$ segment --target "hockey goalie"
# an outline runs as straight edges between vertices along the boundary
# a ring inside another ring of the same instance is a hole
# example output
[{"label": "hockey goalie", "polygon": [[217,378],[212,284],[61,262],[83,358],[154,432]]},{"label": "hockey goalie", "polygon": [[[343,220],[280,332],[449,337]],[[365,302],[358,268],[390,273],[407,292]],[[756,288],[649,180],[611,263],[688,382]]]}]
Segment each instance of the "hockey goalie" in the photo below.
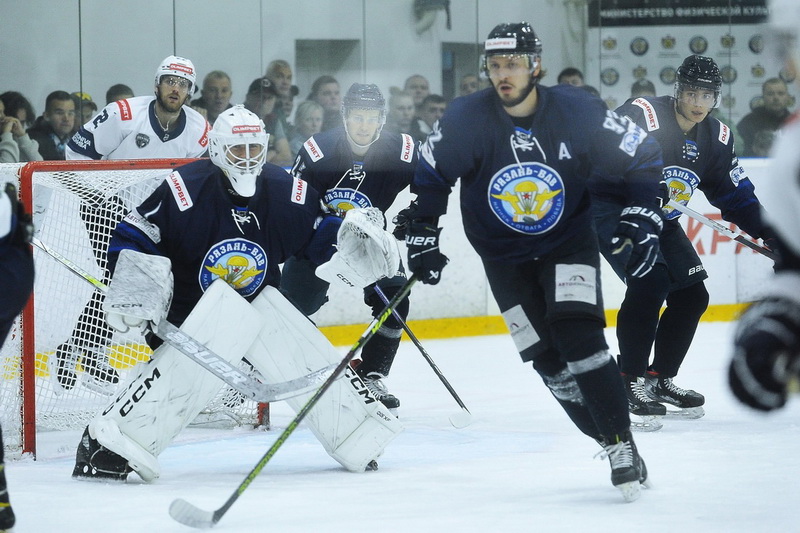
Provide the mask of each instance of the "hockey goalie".
[{"label": "hockey goalie", "polygon": [[[124,481],[132,471],[149,483],[160,475],[158,456],[194,418],[224,383],[168,343],[161,345],[148,329],[166,320],[232,364],[245,358],[271,383],[287,381],[342,361],[342,357],[319,330],[277,290],[280,278],[279,264],[298,254],[322,266],[317,274],[333,283],[362,288],[396,272],[400,261],[396,242],[384,228],[383,214],[370,208],[354,210],[343,219],[322,213],[318,193],[280,168],[265,162],[268,138],[261,119],[238,105],[221,114],[209,136],[209,158],[175,169],[141,205],[131,211],[114,231],[109,251],[109,267],[112,277],[104,303],[108,324],[119,332],[140,327],[155,352],[149,362],[141,364],[117,397],[89,423],[79,443],[73,477]],[[329,454],[349,471],[363,472],[403,428],[397,418],[370,394],[359,377],[348,369],[318,401],[304,420]],[[309,393],[287,400],[296,412],[306,403]]]}]

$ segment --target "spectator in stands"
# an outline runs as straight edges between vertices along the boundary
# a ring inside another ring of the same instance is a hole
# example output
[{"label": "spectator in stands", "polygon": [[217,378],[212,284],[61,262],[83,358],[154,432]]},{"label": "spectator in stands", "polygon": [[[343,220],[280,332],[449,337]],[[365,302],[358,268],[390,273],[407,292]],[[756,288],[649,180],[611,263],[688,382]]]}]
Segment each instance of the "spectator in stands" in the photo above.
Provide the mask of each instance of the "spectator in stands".
[{"label": "spectator in stands", "polygon": [[65,146],[72,136],[76,110],[75,103],[70,94],[65,91],[57,90],[49,94],[46,99],[46,106],[43,115],[37,118],[34,124],[28,131],[30,138],[38,142],[40,154],[44,160],[65,160]]},{"label": "spectator in stands", "polygon": [[279,101],[283,117],[285,117],[285,127],[287,127],[287,132],[293,130],[292,113],[294,109],[294,99],[299,93],[299,87],[292,85],[288,96],[279,96]]},{"label": "spectator in stands", "polygon": [[478,76],[474,74],[465,74],[462,78],[460,82],[459,91],[459,95],[463,96],[474,93],[481,89],[480,85],[480,81]]},{"label": "spectator in stands", "polygon": [[411,134],[415,141],[420,142],[424,142],[431,131],[434,123],[443,115],[447,105],[447,101],[443,96],[435,94],[429,94],[423,101],[417,117],[411,124]]},{"label": "spectator in stands", "polygon": [[423,101],[430,93],[430,86],[428,81],[423,75],[416,74],[406,78],[404,85],[404,90],[410,93],[413,98],[415,107],[415,111],[418,115]]},{"label": "spectator in stands", "polygon": [[294,125],[294,130],[289,142],[291,152],[294,158],[301,149],[304,142],[311,136],[321,132],[324,110],[321,105],[313,101],[306,100],[299,104],[296,111]]},{"label": "spectator in stands", "polygon": [[269,134],[267,160],[275,165],[288,166],[292,164],[292,156],[287,136],[282,124],[276,113],[276,105],[278,101],[278,94],[274,84],[267,77],[258,77],[250,83],[244,104],[245,108],[259,116],[265,124],[265,130]]},{"label": "spectator in stands", "polygon": [[[762,91],[763,105],[756,107],[748,114],[743,117],[737,126],[739,136],[742,141],[742,156],[749,157],[755,156],[754,149],[754,143],[757,133],[762,131],[771,132],[777,131],[790,115],[789,107],[790,99],[786,83],[781,78],[771,78],[762,83]],[[763,135],[761,141],[763,144]]]},{"label": "spectator in stands", "polygon": [[388,102],[388,109],[387,122],[385,126],[386,131],[392,131],[399,133],[411,134],[412,124],[415,114],[415,109],[413,96],[408,92],[395,87],[390,88],[390,96]]},{"label": "spectator in stands", "polygon": [[124,84],[115,84],[108,89],[106,93],[106,105],[116,101],[130,98],[134,97],[134,93],[132,89],[128,86]]},{"label": "spectator in stands", "polygon": [[649,97],[653,97],[657,96],[656,90],[654,84],[650,81],[646,79],[638,79],[632,84],[630,97],[634,98],[642,96]]},{"label": "spectator in stands", "polygon": [[207,120],[212,126],[218,115],[233,105],[230,102],[232,95],[232,86],[230,78],[228,74],[220,70],[215,70],[208,73],[204,78],[201,93],[201,97],[191,103],[199,101],[203,104],[207,111]]},{"label": "spectator in stands", "polygon": [[0,97],[0,163],[14,163],[32,161],[41,161],[42,157],[39,152],[39,148],[38,143],[30,138],[21,122],[18,118],[5,114],[5,105]]},{"label": "spectator in stands", "polygon": [[36,114],[30,102],[25,96],[18,92],[14,91],[8,91],[0,94],[0,100],[2,100],[5,106],[5,112],[7,116],[16,117],[26,130],[33,125]]},{"label": "spectator in stands", "polygon": [[580,86],[584,85],[584,77],[582,73],[579,69],[572,67],[567,67],[560,72],[557,78],[557,84],[569,84],[575,86]]},{"label": "spectator in stands", "polygon": [[293,71],[288,61],[281,59],[275,59],[268,64],[264,77],[270,80],[275,88],[279,99],[275,112],[281,122],[284,130],[288,137],[290,134],[290,125],[289,120],[294,103],[293,98],[299,93],[299,89],[292,84],[293,76]]},{"label": "spectator in stands", "polygon": [[97,113],[98,107],[89,94],[84,92],[73,92],[71,95],[75,104],[76,111],[73,129],[73,133],[77,132],[80,127],[91,119]]},{"label": "spectator in stands", "polygon": [[324,113],[322,131],[326,131],[343,124],[341,116],[341,105],[342,103],[339,82],[332,76],[328,75],[324,75],[319,77],[314,81],[309,95],[307,99],[315,101],[324,107]]}]

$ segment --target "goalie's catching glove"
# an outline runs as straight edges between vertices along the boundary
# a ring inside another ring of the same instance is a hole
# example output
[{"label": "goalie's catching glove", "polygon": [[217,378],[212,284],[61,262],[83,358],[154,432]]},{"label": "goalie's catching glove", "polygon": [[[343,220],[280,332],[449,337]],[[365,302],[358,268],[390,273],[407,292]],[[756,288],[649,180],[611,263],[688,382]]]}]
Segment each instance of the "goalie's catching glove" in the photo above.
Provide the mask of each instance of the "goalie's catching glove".
[{"label": "goalie's catching glove", "polygon": [[439,249],[439,240],[441,228],[437,228],[435,224],[419,220],[415,220],[409,225],[406,237],[406,242],[408,250],[408,266],[410,271],[417,276],[425,284],[436,285],[440,280],[442,270],[449,260]]},{"label": "goalie's catching glove", "polygon": [[651,271],[656,261],[659,250],[659,236],[663,227],[663,221],[657,210],[639,206],[627,206],[621,213],[618,225],[611,239],[611,249],[613,254],[620,254],[629,247],[631,248],[630,257],[626,266],[626,272],[630,277],[641,278]]},{"label": "goalie's catching glove", "polygon": [[768,411],[782,407],[787,402],[787,387],[790,380],[800,378],[800,298],[800,274],[779,274],[771,291],[773,295],[752,305],[741,317],[738,323],[734,341],[735,352],[729,368],[729,384],[735,396],[743,403],[757,410]]}]

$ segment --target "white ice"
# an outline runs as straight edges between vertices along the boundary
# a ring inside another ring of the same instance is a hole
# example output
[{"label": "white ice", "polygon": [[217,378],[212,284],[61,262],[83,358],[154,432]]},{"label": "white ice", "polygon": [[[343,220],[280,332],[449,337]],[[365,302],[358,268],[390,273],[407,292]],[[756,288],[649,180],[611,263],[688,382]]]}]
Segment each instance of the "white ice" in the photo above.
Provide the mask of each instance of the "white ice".
[{"label": "white ice", "polygon": [[[471,426],[454,429],[447,418],[461,411],[410,341],[403,343],[387,386],[402,400],[400,415],[407,429],[386,449],[377,472],[350,474],[329,458],[305,426],[297,429],[214,529],[229,532],[493,532],[678,531],[689,532],[800,531],[796,506],[800,501],[800,402],[796,397],[784,411],[764,417],[736,403],[725,384],[732,324],[702,323],[677,383],[706,394],[706,417],[695,421],[666,420],[662,431],[634,434],[654,487],[644,491],[638,501],[626,504],[610,483],[608,460],[592,459],[600,447],[575,429],[530,367],[520,362],[508,335],[422,342],[474,416]],[[272,430],[188,430],[161,455],[162,477],[147,485],[133,475],[127,484],[87,483],[70,479],[78,432],[42,434],[38,461],[16,461],[6,466],[12,503],[18,517],[17,532],[191,532],[168,516],[168,505],[179,496],[208,511],[221,507],[292,418],[286,406],[274,404]],[[606,332],[613,349],[614,330]]]}]

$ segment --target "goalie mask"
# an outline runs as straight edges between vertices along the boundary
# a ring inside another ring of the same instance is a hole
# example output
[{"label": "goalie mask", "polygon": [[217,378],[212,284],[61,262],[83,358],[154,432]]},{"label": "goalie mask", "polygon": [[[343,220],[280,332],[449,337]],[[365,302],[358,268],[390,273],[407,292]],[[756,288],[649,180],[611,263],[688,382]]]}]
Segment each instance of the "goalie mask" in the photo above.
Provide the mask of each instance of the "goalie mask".
[{"label": "goalie mask", "polygon": [[[342,101],[341,114],[349,140],[362,148],[368,147],[379,138],[382,128],[386,121],[386,111],[385,100],[377,85],[354,83],[348,90]],[[367,113],[357,113],[363,110]],[[364,131],[368,132],[365,137]]]},{"label": "goalie mask", "polygon": [[155,86],[159,85],[163,76],[173,76],[185,79],[189,82],[188,93],[191,95],[196,85],[196,70],[191,60],[173,55],[164,59],[158,67],[155,76]]},{"label": "goalie mask", "polygon": [[258,116],[246,109],[240,104],[224,111],[216,120],[212,129],[209,133],[209,156],[213,163],[221,169],[228,178],[236,194],[247,198],[252,197],[255,192],[257,179],[266,161],[269,135],[265,130],[264,124]]},{"label": "goalie mask", "polygon": [[677,77],[675,87],[675,99],[680,100],[683,92],[687,90],[696,89],[711,91],[713,92],[713,102],[708,102],[708,105],[702,101],[697,104],[711,109],[716,108],[720,105],[721,95],[722,78],[720,70],[714,60],[709,57],[697,55],[693,55],[687,57],[677,70]]}]

